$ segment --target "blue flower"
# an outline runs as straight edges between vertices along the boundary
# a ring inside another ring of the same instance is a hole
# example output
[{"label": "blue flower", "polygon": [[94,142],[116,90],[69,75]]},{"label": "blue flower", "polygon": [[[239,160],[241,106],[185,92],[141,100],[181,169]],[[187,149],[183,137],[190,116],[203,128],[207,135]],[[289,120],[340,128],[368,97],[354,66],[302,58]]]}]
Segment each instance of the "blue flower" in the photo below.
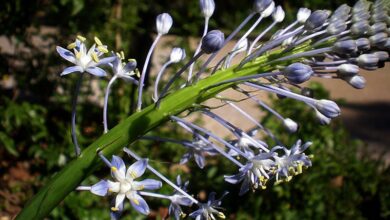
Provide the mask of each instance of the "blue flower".
[{"label": "blue flower", "polygon": [[145,200],[141,196],[137,191],[146,190],[153,190],[161,188],[162,184],[161,182],[153,179],[147,179],[140,181],[135,181],[135,179],[143,175],[146,169],[147,165],[147,160],[145,159],[140,160],[131,165],[127,170],[125,164],[121,158],[114,155],[110,164],[111,166],[111,174],[114,180],[115,181],[106,180],[102,180],[90,187],[79,187],[78,190],[89,190],[94,194],[100,196],[105,196],[109,193],[115,193],[116,195],[113,206],[111,209],[112,211],[111,216],[119,216],[123,208],[123,203],[126,197],[128,199],[135,210],[142,214],[147,215],[149,214],[149,207]]},{"label": "blue flower", "polygon": [[129,62],[125,63],[121,57],[117,56],[115,56],[110,66],[112,66],[113,72],[116,76],[126,81],[127,82],[132,82],[136,84],[138,84],[138,82],[132,77],[137,74],[135,70],[136,70],[137,63],[136,60],[130,59],[129,58]]},{"label": "blue flower", "polygon": [[[95,38],[96,45],[95,43],[88,51],[84,42],[85,38],[78,36],[78,38],[75,42],[68,45],[67,49],[57,46],[56,49],[60,56],[66,60],[74,64],[75,66],[68,67],[64,69],[60,76],[63,76],[75,72],[87,72],[98,77],[102,77],[106,75],[106,72],[102,69],[97,66],[108,64],[113,61],[116,57],[108,57],[101,59],[100,58],[104,53],[108,52],[106,46],[102,44],[98,38]],[[73,52],[69,51],[73,49]]]},{"label": "blue flower", "polygon": [[266,184],[270,178],[272,174],[271,172],[275,166],[275,162],[273,160],[273,156],[276,154],[272,151],[268,153],[261,153],[255,156],[252,155],[251,159],[248,162],[244,167],[240,168],[239,173],[231,176],[225,175],[225,181],[230,182],[228,183],[235,184],[242,183],[240,190],[239,195],[242,195],[246,193],[251,189],[255,190],[259,188],[266,189]]},{"label": "blue flower", "polygon": [[273,155],[275,161],[276,169],[274,172],[276,179],[276,183],[279,183],[283,181],[290,181],[294,175],[302,174],[302,167],[308,167],[312,165],[310,158],[303,152],[313,143],[307,141],[303,146],[301,140],[299,140],[292,146],[291,150],[284,147],[276,147],[272,150],[279,150],[279,149],[284,151],[284,156]]},{"label": "blue flower", "polygon": [[213,192],[209,194],[208,202],[199,204],[199,209],[190,214],[189,216],[197,220],[210,220],[210,219],[214,220],[216,219],[214,215],[215,215],[222,219],[225,219],[225,215],[220,211],[218,210],[221,210],[220,204],[221,206],[222,200],[228,193],[229,192],[224,192],[224,194],[219,199],[215,199],[216,194],[217,193]]},{"label": "blue flower", "polygon": [[216,155],[217,151],[213,148],[211,144],[206,142],[195,135],[194,134],[194,138],[192,142],[183,142],[183,145],[188,149],[186,153],[182,156],[180,163],[183,164],[187,163],[189,159],[194,158],[198,166],[202,169],[204,168],[205,164],[205,156],[204,154],[206,153],[210,155]]},{"label": "blue flower", "polygon": [[[185,217],[185,214],[183,212],[181,208],[181,206],[191,206],[193,203],[191,199],[177,191],[176,190],[174,194],[170,196],[171,203],[169,207],[169,215],[174,217],[177,220],[178,220],[182,217]],[[188,188],[189,181],[187,181],[184,183],[182,183],[180,175],[178,176],[177,177],[176,182],[177,186],[181,188],[182,190],[187,191],[187,186]]]}]

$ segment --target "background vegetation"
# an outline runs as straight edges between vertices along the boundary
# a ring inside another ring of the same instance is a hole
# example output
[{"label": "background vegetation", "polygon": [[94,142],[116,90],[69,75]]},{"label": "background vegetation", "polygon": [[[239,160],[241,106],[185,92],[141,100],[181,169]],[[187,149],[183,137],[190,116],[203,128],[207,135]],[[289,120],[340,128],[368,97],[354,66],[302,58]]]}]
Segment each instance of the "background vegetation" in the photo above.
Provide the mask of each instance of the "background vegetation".
[{"label": "background vegetation", "polygon": [[[55,45],[66,45],[78,33],[89,37],[98,36],[112,48],[124,50],[126,54],[137,59],[140,66],[150,44],[154,30],[155,16],[162,12],[171,12],[175,23],[172,33],[184,38],[183,44],[187,44],[188,37],[201,35],[203,21],[198,10],[198,1],[164,0],[160,1],[144,0],[63,0],[57,1],[43,0],[37,1],[16,0],[3,2],[0,8],[0,38],[2,43],[0,53],[0,156],[0,216],[11,216],[17,213],[26,201],[57,171],[73,156],[70,134],[70,114],[72,91],[75,81],[75,75],[60,79],[59,75],[64,63],[55,52]],[[143,142],[137,146],[141,155],[149,154],[151,158],[159,159],[150,163],[165,172],[182,173],[183,178],[191,180],[192,192],[211,189],[221,192],[227,189],[232,192],[224,203],[228,217],[234,219],[385,219],[390,217],[390,203],[385,199],[390,197],[390,182],[389,169],[384,168],[381,163],[356,155],[360,148],[360,155],[366,155],[361,150],[362,143],[352,140],[338,120],[329,127],[319,127],[305,107],[290,100],[278,100],[273,103],[279,111],[287,115],[292,115],[304,125],[297,135],[284,135],[285,143],[291,143],[298,138],[315,141],[311,151],[315,156],[313,167],[290,183],[271,187],[266,190],[236,198],[237,188],[224,183],[222,176],[227,173],[234,173],[224,160],[212,159],[204,171],[198,171],[195,166],[178,166],[164,161],[178,161],[183,149],[178,146],[157,143]],[[84,80],[78,113],[78,121],[81,145],[88,145],[102,133],[101,106],[102,91],[108,81]],[[73,193],[51,214],[50,219],[97,219],[108,218],[108,201],[86,193]],[[232,0],[216,0],[217,10],[211,23],[211,27],[231,30],[247,15],[252,3],[240,4]],[[116,83],[110,104],[109,118],[111,122],[119,121],[131,113],[134,88],[124,83]],[[290,21],[299,7],[320,8],[334,8],[342,3],[350,3],[354,1],[334,1],[312,0],[308,1],[276,1],[285,7]],[[149,218],[161,219],[167,211],[159,201],[152,201],[151,205],[155,211]],[[186,137],[179,131],[169,132],[165,129],[157,132],[167,137]],[[104,176],[107,170],[103,169],[86,181],[91,183]],[[318,85],[314,85],[316,97],[327,97],[326,93]],[[266,124],[278,132],[282,129],[271,122],[270,116],[266,116]],[[135,214],[130,219],[142,219],[146,218]],[[170,189],[162,189],[168,193]]]}]

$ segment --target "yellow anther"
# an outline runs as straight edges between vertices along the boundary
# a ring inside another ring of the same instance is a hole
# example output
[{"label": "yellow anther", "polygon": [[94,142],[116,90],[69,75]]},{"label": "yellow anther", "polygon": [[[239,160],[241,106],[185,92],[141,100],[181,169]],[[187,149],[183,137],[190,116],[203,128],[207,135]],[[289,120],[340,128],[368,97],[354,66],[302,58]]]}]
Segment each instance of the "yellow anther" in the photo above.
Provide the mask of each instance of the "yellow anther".
[{"label": "yellow anther", "polygon": [[133,179],[137,177],[137,176],[136,172],[132,171],[131,170],[130,174]]},{"label": "yellow anther", "polygon": [[297,167],[297,173],[300,174],[302,173],[302,167],[303,167],[302,163],[299,163]]},{"label": "yellow anther", "polygon": [[262,185],[261,187],[264,191],[267,187],[265,185]]},{"label": "yellow anther", "polygon": [[180,215],[181,218],[185,218],[187,215],[185,213],[181,212]]},{"label": "yellow anther", "polygon": [[227,217],[223,214],[225,213],[219,212],[218,213],[218,217],[222,219],[225,219]]},{"label": "yellow anther", "polygon": [[75,54],[77,59],[80,59],[81,57],[81,53],[76,51]]},{"label": "yellow anther", "polygon": [[115,172],[117,171],[117,168],[114,166],[112,166],[111,169],[114,173]]},{"label": "yellow anther", "polygon": [[122,59],[125,59],[125,56],[124,51],[121,51],[120,54]]},{"label": "yellow anther", "polygon": [[110,189],[109,187],[108,192],[113,192],[111,188]]},{"label": "yellow anther", "polygon": [[128,62],[136,62],[136,59],[128,59]]},{"label": "yellow anther", "polygon": [[83,42],[87,39],[86,38],[80,35],[77,35],[77,39],[81,41],[82,42]]},{"label": "yellow anther", "polygon": [[292,176],[288,176],[286,180],[286,182],[288,182],[292,180]]},{"label": "yellow anther", "polygon": [[262,183],[265,179],[264,176],[260,176],[259,179]]},{"label": "yellow anther", "polygon": [[133,202],[137,205],[139,205],[140,204],[138,200],[136,199],[132,199]]},{"label": "yellow anther", "polygon": [[119,208],[113,207],[110,209],[115,212],[115,211],[119,211]]},{"label": "yellow anther", "polygon": [[100,52],[104,53],[108,53],[108,51],[106,47],[102,46],[98,46],[97,48]]},{"label": "yellow anther", "polygon": [[93,51],[91,55],[93,60],[97,63],[99,62],[99,59],[96,53],[94,52]]},{"label": "yellow anther", "polygon": [[102,46],[103,45],[101,41],[98,37],[95,36],[94,39],[95,43],[99,46]]},{"label": "yellow anther", "polygon": [[140,78],[140,71],[138,69],[134,69],[136,70],[134,71],[137,77]]},{"label": "yellow anther", "polygon": [[74,49],[76,47],[76,43],[74,42],[70,44],[67,46],[67,49]]},{"label": "yellow anther", "polygon": [[314,156],[315,155],[311,154],[307,156],[311,159],[315,158],[314,157]]}]

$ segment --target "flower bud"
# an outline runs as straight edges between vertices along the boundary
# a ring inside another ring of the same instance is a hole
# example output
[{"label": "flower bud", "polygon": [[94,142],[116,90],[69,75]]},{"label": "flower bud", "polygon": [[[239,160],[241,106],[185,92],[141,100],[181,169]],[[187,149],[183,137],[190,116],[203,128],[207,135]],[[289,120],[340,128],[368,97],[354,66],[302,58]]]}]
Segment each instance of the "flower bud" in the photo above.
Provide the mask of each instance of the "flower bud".
[{"label": "flower bud", "polygon": [[215,8],[215,4],[214,0],[200,0],[200,5],[202,13],[202,14],[205,18],[209,18],[213,15]]},{"label": "flower bud", "polygon": [[177,63],[185,59],[186,56],[185,49],[176,47],[177,48],[173,48],[170,55],[170,62],[175,63]]},{"label": "flower bud", "polygon": [[335,43],[332,49],[333,49],[334,52],[341,54],[349,54],[357,51],[357,45],[355,40],[346,40],[344,41],[340,41]]},{"label": "flower bud", "polygon": [[372,46],[378,47],[382,47],[387,43],[388,35],[387,33],[382,32],[377,34],[376,34],[370,37],[369,39]]},{"label": "flower bud", "polygon": [[314,73],[311,67],[307,65],[300,63],[294,63],[285,68],[283,72],[285,77],[291,82],[295,84],[299,84],[304,82],[310,79],[311,75]]},{"label": "flower bud", "polygon": [[386,22],[387,18],[388,20],[388,15],[386,11],[377,11],[379,12],[374,12],[371,18],[371,21],[375,23],[380,22]]},{"label": "flower bud", "polygon": [[355,75],[357,76],[347,77],[343,78],[343,80],[344,80],[353,87],[357,89],[363,89],[365,87],[366,83],[366,81],[364,77],[359,75]]},{"label": "flower bud", "polygon": [[172,17],[167,13],[163,13],[159,15],[158,15],[156,19],[156,25],[158,34],[167,34],[172,26],[173,22]]},{"label": "flower bud", "polygon": [[275,3],[273,0],[270,5],[262,12],[261,13],[262,17],[268,17],[274,12],[275,8]]},{"label": "flower bud", "polygon": [[351,26],[350,30],[352,34],[358,36],[362,36],[366,34],[370,29],[370,27],[369,22],[365,20],[362,20],[355,23]]},{"label": "flower bud", "polygon": [[363,21],[361,20],[367,21],[369,20],[371,16],[369,12],[367,11],[361,11],[357,13],[354,13],[352,16],[352,20],[351,18],[352,22],[356,23],[355,22]]},{"label": "flower bud", "polygon": [[202,40],[202,44],[201,48],[204,53],[209,54],[216,52],[221,49],[224,43],[225,38],[223,33],[221,31],[217,30],[212,30],[205,35]]},{"label": "flower bud", "polygon": [[311,14],[311,10],[306,8],[300,8],[297,15],[297,21],[302,24],[304,24],[310,16]]},{"label": "flower bud", "polygon": [[337,71],[338,69],[338,75],[343,76],[353,76],[358,74],[360,69],[359,70],[359,66],[352,64],[343,64],[339,66],[338,65]]},{"label": "flower bud", "polygon": [[332,119],[327,117],[321,113],[316,109],[315,108],[316,114],[317,119],[321,125],[326,125],[330,124],[331,120]]},{"label": "flower bud", "polygon": [[329,11],[323,10],[317,10],[311,14],[305,23],[305,25],[304,25],[306,30],[313,31],[313,30],[323,26],[330,14]]},{"label": "flower bud", "polygon": [[359,51],[367,51],[371,49],[371,46],[370,41],[366,38],[360,38],[356,40],[357,47]]},{"label": "flower bud", "polygon": [[357,1],[353,7],[353,13],[357,13],[363,11],[368,11],[370,6],[370,2],[369,2],[365,0],[360,0],[358,1]]},{"label": "flower bud", "polygon": [[371,35],[372,35],[382,32],[387,32],[387,24],[383,22],[378,22],[376,23],[370,27],[368,34]]},{"label": "flower bud", "polygon": [[344,5],[339,6],[334,12],[330,19],[330,22],[339,21],[346,21],[348,18],[351,11],[351,7],[346,4],[342,4]]},{"label": "flower bud", "polygon": [[278,6],[274,12],[272,16],[273,16],[274,21],[279,23],[283,21],[285,17],[285,13],[282,7],[280,6]]},{"label": "flower bud", "polygon": [[330,23],[327,28],[327,32],[331,35],[337,35],[341,33],[347,29],[347,25],[346,22],[338,20],[335,21]]},{"label": "flower bud", "polygon": [[359,67],[370,70],[374,70],[377,69],[378,64],[379,60],[379,58],[373,54],[361,54],[356,60],[358,64]]},{"label": "flower bud", "polygon": [[273,0],[255,0],[254,2],[253,9],[255,12],[260,13],[261,13],[268,8],[271,4],[272,2],[273,4]]},{"label": "flower bud", "polygon": [[315,106],[320,113],[329,118],[334,118],[339,116],[340,114],[340,109],[336,103],[332,101],[323,99],[322,100],[318,100],[315,102]]},{"label": "flower bud", "polygon": [[298,124],[296,122],[289,118],[286,118],[283,122],[283,124],[287,130],[291,133],[295,133],[298,129]]},{"label": "flower bud", "polygon": [[389,53],[385,51],[377,51],[373,53],[379,60],[380,62],[384,62],[389,60]]}]

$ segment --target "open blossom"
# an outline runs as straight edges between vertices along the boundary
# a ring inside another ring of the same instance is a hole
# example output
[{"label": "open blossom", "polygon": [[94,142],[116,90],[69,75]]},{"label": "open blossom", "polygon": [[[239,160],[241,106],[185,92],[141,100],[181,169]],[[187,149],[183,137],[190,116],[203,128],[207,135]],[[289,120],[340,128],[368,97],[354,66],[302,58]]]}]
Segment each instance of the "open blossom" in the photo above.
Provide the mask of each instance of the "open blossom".
[{"label": "open blossom", "polygon": [[143,159],[136,162],[130,166],[127,170],[124,161],[119,157],[113,156],[111,163],[111,174],[114,180],[115,181],[107,180],[102,180],[90,187],[79,187],[78,190],[90,190],[94,194],[101,196],[105,196],[109,193],[116,194],[114,204],[111,210],[116,214],[118,214],[114,212],[120,212],[123,206],[123,203],[126,197],[128,199],[135,210],[145,215],[149,215],[149,207],[145,200],[141,196],[137,191],[146,190],[153,190],[158,189],[162,186],[162,182],[152,179],[147,179],[140,181],[134,180],[143,175],[147,166],[147,160]]},{"label": "open blossom", "polygon": [[217,153],[210,143],[207,143],[203,140],[195,136],[193,141],[191,142],[183,142],[183,145],[188,149],[186,153],[182,156],[180,163],[183,164],[187,163],[192,157],[194,158],[196,163],[201,169],[204,168],[205,164],[205,154],[211,155],[215,155]]},{"label": "open blossom", "polygon": [[189,216],[197,220],[211,220],[209,219],[215,220],[216,218],[215,216],[219,217],[217,218],[225,219],[225,215],[220,211],[218,211],[222,208],[220,206],[222,202],[222,199],[229,193],[227,192],[226,192],[218,199],[215,198],[216,194],[217,193],[213,192],[209,194],[209,195],[207,203],[205,203],[199,204],[199,209],[190,214]]},{"label": "open blossom", "polygon": [[[58,46],[55,48],[61,57],[74,64],[74,66],[69,67],[63,70],[60,76],[63,76],[75,72],[87,72],[93,75],[100,77],[105,76],[106,72],[102,69],[97,66],[99,66],[107,64],[113,61],[115,58],[114,56],[110,57],[107,57],[100,59],[103,54],[107,52],[107,46],[103,45],[99,39],[95,37],[96,44],[93,44],[91,48],[87,50],[85,43],[85,38],[79,36],[74,43],[68,45],[68,49]],[[73,52],[69,51],[73,49]]]},{"label": "open blossom", "polygon": [[[176,190],[175,190],[174,194],[170,196],[171,203],[168,209],[169,211],[170,216],[173,216],[176,220],[180,220],[181,218],[185,216],[185,215],[182,210],[181,206],[190,206],[194,203],[190,199]],[[183,183],[180,176],[181,175],[177,176],[176,181],[177,186],[181,188],[182,190],[186,191],[189,183],[189,181],[187,181]]]}]

